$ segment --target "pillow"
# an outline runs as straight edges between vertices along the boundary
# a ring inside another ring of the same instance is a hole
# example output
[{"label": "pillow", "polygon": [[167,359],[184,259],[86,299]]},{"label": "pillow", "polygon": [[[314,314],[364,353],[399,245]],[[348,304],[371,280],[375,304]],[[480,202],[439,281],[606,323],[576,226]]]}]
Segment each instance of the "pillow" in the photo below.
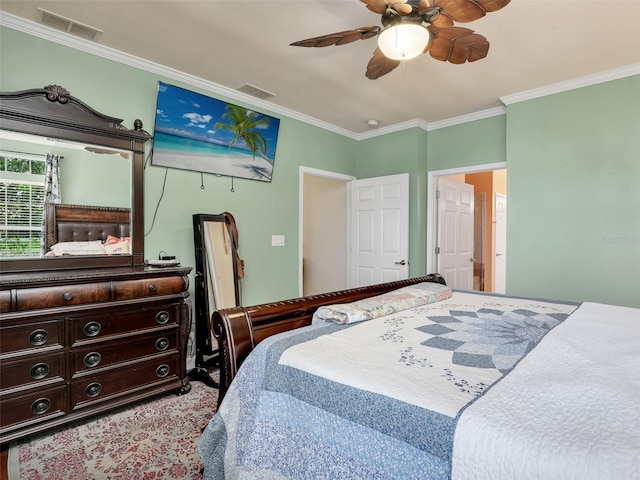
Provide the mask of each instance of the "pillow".
[{"label": "pillow", "polygon": [[130,237],[124,237],[120,238],[110,235],[108,235],[106,240],[103,246],[105,251],[108,255],[117,254],[130,254]]},{"label": "pillow", "polygon": [[317,323],[323,320],[343,324],[355,323],[376,318],[400,311],[450,298],[452,294],[452,290],[448,286],[438,283],[425,282],[405,287],[387,293],[346,304],[339,304],[321,307],[317,309],[313,316],[312,323]]},{"label": "pillow", "polygon": [[76,241],[68,242],[61,242],[53,245],[49,248],[56,256],[65,255],[94,255],[98,254],[102,255],[106,253],[101,241],[99,239],[95,241],[77,242]]}]

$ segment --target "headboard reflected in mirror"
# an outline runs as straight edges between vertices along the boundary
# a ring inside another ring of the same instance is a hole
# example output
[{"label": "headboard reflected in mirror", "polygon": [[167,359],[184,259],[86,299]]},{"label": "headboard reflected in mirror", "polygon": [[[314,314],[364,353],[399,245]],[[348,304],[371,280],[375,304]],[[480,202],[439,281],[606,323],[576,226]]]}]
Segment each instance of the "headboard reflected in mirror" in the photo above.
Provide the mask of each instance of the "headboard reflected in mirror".
[{"label": "headboard reflected in mirror", "polygon": [[45,205],[47,213],[46,217],[44,248],[47,256],[78,255],[130,255],[130,209],[124,208],[58,204],[49,203]]},{"label": "headboard reflected in mirror", "polygon": [[[144,163],[144,145],[152,136],[143,129],[141,120],[135,120],[133,130],[122,126],[122,119],[108,116],[98,112],[70,94],[66,89],[55,84],[43,88],[11,92],[0,92],[0,133],[8,132],[8,137],[24,135],[34,136],[48,142],[82,144],[84,150],[99,154],[102,167],[110,169],[110,173],[125,171],[126,180],[119,178],[119,183],[125,182],[124,196],[130,195],[130,199],[105,204],[98,200],[96,205],[85,205],[89,220],[93,214],[97,223],[101,215],[110,215],[108,223],[125,219],[129,226],[128,235],[121,234],[118,238],[128,237],[130,242],[130,253],[113,255],[77,255],[45,256],[29,258],[20,256],[0,256],[0,269],[4,272],[14,272],[79,268],[138,266],[144,265],[143,173]],[[47,213],[56,209],[42,205],[46,233],[56,222],[47,218]],[[51,245],[49,233],[43,236],[42,252],[48,252]],[[91,176],[101,176],[92,164],[88,169],[90,173],[82,176],[84,180]],[[6,223],[1,231],[0,242],[7,241],[7,228]],[[4,186],[11,181],[2,178]]]}]

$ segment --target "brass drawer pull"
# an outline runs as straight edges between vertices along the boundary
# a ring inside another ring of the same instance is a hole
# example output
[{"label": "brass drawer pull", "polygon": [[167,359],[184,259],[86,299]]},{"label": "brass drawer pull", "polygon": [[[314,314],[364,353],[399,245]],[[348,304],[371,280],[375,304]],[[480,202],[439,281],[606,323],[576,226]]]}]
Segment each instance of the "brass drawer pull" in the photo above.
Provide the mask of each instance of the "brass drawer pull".
[{"label": "brass drawer pull", "polygon": [[168,375],[170,370],[168,365],[164,364],[161,365],[156,368],[156,374],[159,378],[163,378],[167,376]]},{"label": "brass drawer pull", "polygon": [[96,383],[89,384],[85,389],[85,393],[87,397],[92,398],[96,397],[97,396],[101,393],[102,388],[101,384],[96,382]]},{"label": "brass drawer pull", "polygon": [[150,284],[149,286],[149,290],[152,292],[156,292],[157,290],[157,285],[155,284]]},{"label": "brass drawer pull", "polygon": [[167,349],[169,345],[169,342],[167,338],[162,337],[162,338],[157,339],[155,343],[155,346],[158,351],[163,351]]},{"label": "brass drawer pull", "polygon": [[71,292],[68,292],[64,293],[63,297],[65,301],[69,301],[73,299],[73,294]]},{"label": "brass drawer pull", "polygon": [[33,365],[30,371],[30,376],[35,380],[43,379],[49,374],[50,368],[48,364],[44,363],[38,363]]},{"label": "brass drawer pull", "polygon": [[51,401],[46,398],[39,398],[32,403],[31,408],[31,412],[36,415],[40,415],[46,412],[51,406]]},{"label": "brass drawer pull", "polygon": [[93,321],[88,323],[84,326],[83,331],[86,336],[91,337],[97,336],[100,332],[102,327],[100,323],[95,321]]},{"label": "brass drawer pull", "polygon": [[163,325],[167,323],[169,321],[170,317],[169,313],[166,311],[161,311],[156,314],[156,322],[159,324]]},{"label": "brass drawer pull", "polygon": [[86,354],[83,360],[84,365],[89,368],[97,366],[100,363],[101,359],[101,354],[97,352],[91,352],[87,354]]},{"label": "brass drawer pull", "polygon": [[48,338],[48,333],[44,330],[39,329],[34,331],[30,334],[29,339],[30,343],[35,346],[39,346],[44,344],[47,342]]}]

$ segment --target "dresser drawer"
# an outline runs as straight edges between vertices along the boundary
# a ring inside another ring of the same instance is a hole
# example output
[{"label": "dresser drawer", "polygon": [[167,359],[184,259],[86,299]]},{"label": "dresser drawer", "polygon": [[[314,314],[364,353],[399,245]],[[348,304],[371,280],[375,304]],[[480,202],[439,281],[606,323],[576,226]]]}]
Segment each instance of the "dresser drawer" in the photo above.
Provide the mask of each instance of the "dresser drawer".
[{"label": "dresser drawer", "polygon": [[20,289],[16,291],[16,311],[22,311],[40,309],[109,301],[111,298],[111,285],[108,281],[99,283],[89,283],[81,285],[56,286],[44,288],[38,288]]},{"label": "dresser drawer", "polygon": [[172,354],[116,369],[100,374],[86,375],[73,381],[71,385],[71,400],[72,410],[76,410],[95,403],[105,401],[117,396],[135,392],[155,384],[167,383],[178,380],[180,359],[178,354]]},{"label": "dresser drawer", "polygon": [[177,294],[185,290],[186,286],[183,277],[177,276],[173,277],[162,277],[147,279],[123,281],[115,282],[115,300],[124,300],[145,297],[163,295]]},{"label": "dresser drawer", "polygon": [[173,329],[142,335],[135,335],[126,339],[113,341],[99,342],[71,350],[71,370],[74,374],[90,370],[95,370],[120,363],[129,362],[144,357],[171,352],[177,352],[178,338],[178,329]]},{"label": "dresser drawer", "polygon": [[0,385],[1,393],[5,395],[9,391],[20,387],[33,386],[37,386],[45,382],[50,383],[58,380],[63,383],[65,375],[65,364],[64,351],[59,352],[46,355],[29,355],[25,358],[13,361],[3,361],[0,367]]},{"label": "dresser drawer", "polygon": [[3,290],[1,291],[0,292],[0,313],[5,313],[11,311],[11,291],[9,290]]},{"label": "dresser drawer", "polygon": [[42,321],[26,324],[16,323],[10,324],[4,323],[0,329],[1,343],[0,357],[4,357],[16,352],[28,350],[42,350],[57,346],[62,347],[64,340],[64,319],[54,319],[56,320]]},{"label": "dresser drawer", "polygon": [[119,310],[112,313],[104,313],[88,316],[82,316],[70,317],[71,345],[75,347],[77,343],[100,339],[115,335],[123,335],[151,329],[157,329],[161,327],[177,326],[179,317],[179,305],[176,303],[153,305],[126,310]]},{"label": "dresser drawer", "polygon": [[6,400],[0,401],[0,409],[3,413],[0,417],[0,435],[13,430],[48,420],[54,417],[63,416],[66,412],[66,386],[61,386],[30,394],[11,398]]}]

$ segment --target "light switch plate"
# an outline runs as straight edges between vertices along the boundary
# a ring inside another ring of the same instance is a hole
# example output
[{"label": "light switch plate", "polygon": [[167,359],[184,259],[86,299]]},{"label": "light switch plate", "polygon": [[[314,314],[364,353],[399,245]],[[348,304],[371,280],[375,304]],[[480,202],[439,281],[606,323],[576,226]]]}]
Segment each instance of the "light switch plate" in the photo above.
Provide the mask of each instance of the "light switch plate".
[{"label": "light switch plate", "polygon": [[285,236],[283,235],[272,235],[272,239],[271,244],[273,246],[284,246],[285,244]]}]

